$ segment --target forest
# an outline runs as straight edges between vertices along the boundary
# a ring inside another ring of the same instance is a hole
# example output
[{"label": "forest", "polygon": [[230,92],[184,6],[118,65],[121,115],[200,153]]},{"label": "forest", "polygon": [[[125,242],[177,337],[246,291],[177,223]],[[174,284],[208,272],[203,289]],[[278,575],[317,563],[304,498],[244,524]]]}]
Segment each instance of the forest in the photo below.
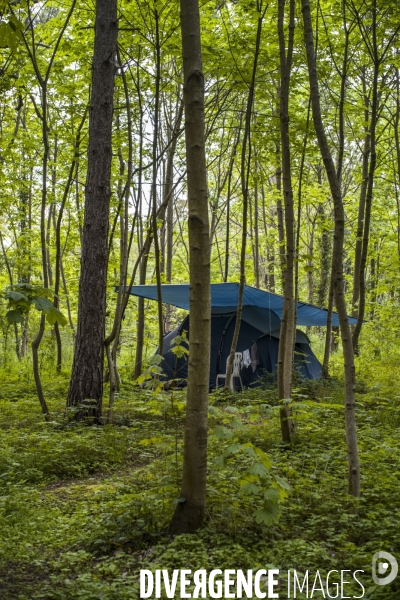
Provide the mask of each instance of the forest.
[{"label": "forest", "polygon": [[[215,582],[201,589],[202,598],[333,598],[400,599],[398,501],[400,494],[400,1],[385,0],[0,0],[0,600],[128,600],[144,597],[200,597],[196,572],[216,573]],[[142,570],[149,580],[162,570],[164,578],[180,571],[181,588],[142,589]],[[239,593],[239,570],[255,575],[255,582]],[[182,593],[182,573],[195,575]]]}]

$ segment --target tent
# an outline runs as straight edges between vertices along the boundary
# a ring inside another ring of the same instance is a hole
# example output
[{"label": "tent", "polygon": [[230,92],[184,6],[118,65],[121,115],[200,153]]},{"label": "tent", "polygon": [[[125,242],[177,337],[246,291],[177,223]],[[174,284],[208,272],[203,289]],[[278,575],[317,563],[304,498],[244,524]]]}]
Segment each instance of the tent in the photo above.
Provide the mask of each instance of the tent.
[{"label": "tent", "polygon": [[[244,287],[242,319],[237,347],[237,351],[244,351],[256,343],[259,363],[253,372],[252,366],[242,370],[244,384],[254,384],[264,372],[272,373],[276,371],[279,341],[279,332],[282,314],[283,296],[248,286]],[[225,373],[226,360],[228,356],[235,326],[239,287],[239,283],[211,283],[211,342],[210,387],[215,387],[217,373]],[[167,378],[187,378],[187,363],[185,359],[177,359],[174,353],[170,351],[172,340],[186,330],[190,341],[190,323],[188,315],[179,327],[165,335],[163,353],[164,358],[163,367]],[[295,353],[295,366],[303,377],[310,379],[321,377],[321,366],[312,351],[307,336],[297,329]],[[302,302],[297,302],[297,325],[306,326],[327,326],[327,310]],[[190,305],[189,299],[190,291],[190,284],[164,284],[161,289],[162,301],[189,311]],[[157,285],[138,285],[131,288],[130,294],[157,301]],[[333,312],[332,321],[333,326],[339,325],[338,315]],[[355,323],[356,319],[348,318],[351,324]]]},{"label": "tent", "polygon": [[[277,367],[280,330],[275,330],[269,333],[265,333],[242,319],[237,347],[237,351],[242,352],[256,344],[259,364],[253,369],[251,365],[242,369],[241,374],[244,387],[255,385],[263,380],[266,374],[275,374]],[[210,388],[215,388],[217,374],[226,372],[226,362],[229,355],[236,321],[236,313],[220,315],[212,315],[211,324]],[[179,358],[170,350],[172,341],[186,331],[190,342],[190,319],[189,314],[180,325],[165,336],[163,354],[164,360],[162,366],[167,379],[186,378],[188,365],[185,357]],[[311,349],[309,340],[304,332],[297,330],[296,334],[295,357],[295,368],[301,376],[307,379],[315,379],[321,376],[321,366]]]}]

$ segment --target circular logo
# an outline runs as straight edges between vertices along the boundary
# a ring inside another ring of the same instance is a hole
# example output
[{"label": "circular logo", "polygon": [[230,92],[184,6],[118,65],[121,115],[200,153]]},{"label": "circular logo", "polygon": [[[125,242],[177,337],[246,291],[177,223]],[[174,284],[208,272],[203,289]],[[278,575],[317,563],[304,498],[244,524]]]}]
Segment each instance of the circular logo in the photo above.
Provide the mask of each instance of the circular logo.
[{"label": "circular logo", "polygon": [[[391,583],[396,577],[398,573],[398,564],[394,556],[387,552],[383,551],[378,551],[380,552],[375,553],[372,560],[372,577],[375,584],[380,585],[387,585]],[[382,558],[384,562],[379,562]],[[390,572],[386,574],[388,571],[390,567]]]}]

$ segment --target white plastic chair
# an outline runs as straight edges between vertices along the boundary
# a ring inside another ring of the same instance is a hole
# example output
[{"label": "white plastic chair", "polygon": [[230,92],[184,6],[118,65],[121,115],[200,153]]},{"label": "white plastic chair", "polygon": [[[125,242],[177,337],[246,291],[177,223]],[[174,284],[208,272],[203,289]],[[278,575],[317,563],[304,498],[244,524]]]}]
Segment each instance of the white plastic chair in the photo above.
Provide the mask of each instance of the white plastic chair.
[{"label": "white plastic chair", "polygon": [[[243,391],[243,386],[240,374],[241,365],[242,361],[242,352],[236,352],[233,364],[232,373],[230,382],[230,386],[229,386],[231,390],[235,390],[234,383],[234,377],[238,378],[240,382],[240,387]],[[224,374],[218,374],[216,380],[216,386],[218,389],[219,383],[219,379],[226,380],[226,373]],[[227,362],[227,364],[229,360],[229,356]]]}]

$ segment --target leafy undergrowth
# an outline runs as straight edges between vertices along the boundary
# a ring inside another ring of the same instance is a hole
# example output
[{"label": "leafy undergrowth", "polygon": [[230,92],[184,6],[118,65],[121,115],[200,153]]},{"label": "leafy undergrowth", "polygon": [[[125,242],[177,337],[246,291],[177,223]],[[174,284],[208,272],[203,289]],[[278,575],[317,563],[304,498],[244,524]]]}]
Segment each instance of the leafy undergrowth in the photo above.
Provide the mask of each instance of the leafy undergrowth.
[{"label": "leafy undergrowth", "polygon": [[[358,505],[347,494],[347,470],[342,389],[338,382],[323,386],[314,382],[296,390],[294,408],[297,436],[291,449],[281,444],[275,389],[246,391],[240,394],[211,394],[210,399],[208,502],[205,528],[194,535],[184,535],[171,539],[165,533],[179,494],[182,454],[183,417],[185,408],[184,392],[153,394],[128,384],[117,397],[113,425],[91,426],[71,424],[63,415],[67,376],[47,381],[46,393],[53,411],[50,424],[42,420],[31,383],[11,375],[3,380],[0,397],[0,600],[72,600],[132,600],[139,597],[139,572],[140,568],[236,569],[279,568],[284,574],[289,569],[325,573],[333,569],[365,570],[361,578],[369,600],[394,600],[400,597],[400,585],[373,586],[371,576],[371,557],[377,550],[400,551],[400,532],[397,509],[399,494],[400,460],[400,420],[387,391],[362,389],[357,410],[363,493]],[[347,597],[360,596],[360,586],[349,584],[346,588]],[[283,577],[279,598],[287,598]],[[322,592],[314,592],[312,598],[323,598]]]}]

